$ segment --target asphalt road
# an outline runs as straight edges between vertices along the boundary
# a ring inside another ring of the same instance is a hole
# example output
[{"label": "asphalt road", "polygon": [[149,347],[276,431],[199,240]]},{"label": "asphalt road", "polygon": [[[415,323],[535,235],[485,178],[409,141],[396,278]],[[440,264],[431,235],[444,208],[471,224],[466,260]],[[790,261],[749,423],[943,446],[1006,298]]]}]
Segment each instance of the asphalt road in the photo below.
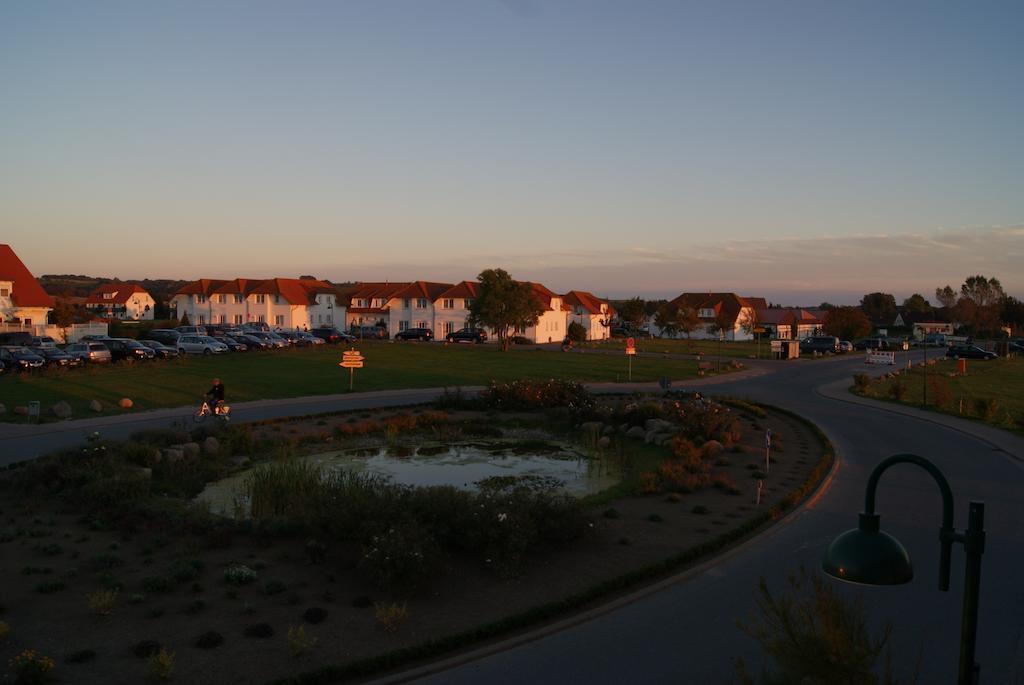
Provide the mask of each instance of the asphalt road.
[{"label": "asphalt road", "polygon": [[[983,559],[977,658],[983,683],[1024,683],[1024,590],[1018,574],[1024,557],[1024,528],[1021,515],[1023,441],[1010,436],[1007,451],[943,424],[828,397],[815,389],[830,384],[839,398],[852,373],[864,368],[859,360],[788,364],[781,372],[720,384],[715,391],[756,399],[796,411],[822,426],[839,451],[841,463],[828,491],[794,517],[702,572],[595,619],[439,673],[414,680],[423,684],[586,683],[732,683],[737,656],[758,671],[763,661],[759,646],[737,628],[736,621],[751,616],[758,579],[764,577],[775,590],[783,587],[787,574],[802,565],[816,573],[824,549],[833,536],[856,525],[868,472],[885,457],[906,451],[931,458],[950,480],[956,499],[956,527],[965,527],[968,500],[985,501],[988,542]],[[837,582],[850,596],[862,595],[875,626],[893,621],[892,656],[899,682],[908,682],[914,667],[920,662],[920,683],[954,683],[958,656],[964,557],[961,545],[954,548],[951,591],[937,591],[940,497],[929,475],[911,466],[897,466],[886,473],[879,487],[878,506],[883,528],[906,544],[915,565],[916,577],[909,585],[884,588],[861,588]]]},{"label": "asphalt road", "polygon": [[[840,454],[840,466],[828,490],[800,513],[699,573],[586,622],[422,678],[406,673],[387,680],[415,680],[422,683],[730,683],[736,658],[743,657],[756,671],[761,665],[760,647],[736,628],[736,621],[751,615],[758,578],[765,577],[772,588],[782,588],[787,574],[802,565],[816,572],[823,549],[835,535],[856,525],[868,473],[880,460],[894,453],[909,452],[929,457],[947,474],[956,498],[956,526],[965,526],[967,500],[985,500],[988,541],[983,561],[978,656],[984,683],[1024,683],[1024,589],[1016,571],[1024,560],[1024,526],[1021,515],[1021,494],[1024,490],[1024,440],[1002,433],[996,441],[1001,447],[955,427],[957,421],[917,412],[897,413],[889,407],[851,402],[844,390],[852,373],[865,368],[859,359],[753,365],[750,371],[727,377],[682,384],[708,392],[744,396],[791,409],[813,420],[828,434]],[[880,483],[878,503],[883,528],[905,543],[914,561],[917,576],[909,586],[860,590],[840,583],[845,592],[862,595],[875,625],[893,620],[892,654],[896,672],[904,683],[919,662],[922,683],[952,683],[957,664],[964,556],[961,546],[954,547],[951,592],[937,591],[940,498],[930,476],[908,465],[891,469]],[[190,410],[168,410],[137,415],[39,426],[0,425],[0,465],[31,458],[56,448],[77,445],[94,429],[111,438],[122,438],[139,429],[190,422]],[[436,397],[437,390],[414,390],[248,403],[235,414],[248,420],[309,413],[421,403]]]}]

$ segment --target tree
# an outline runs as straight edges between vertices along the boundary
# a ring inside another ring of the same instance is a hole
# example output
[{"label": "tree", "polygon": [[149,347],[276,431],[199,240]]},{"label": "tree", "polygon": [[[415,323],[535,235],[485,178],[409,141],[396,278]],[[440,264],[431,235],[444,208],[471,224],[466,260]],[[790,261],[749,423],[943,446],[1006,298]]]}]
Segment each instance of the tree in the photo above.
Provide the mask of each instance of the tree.
[{"label": "tree", "polygon": [[860,305],[865,314],[872,320],[884,321],[890,323],[895,319],[897,312],[895,297],[891,294],[879,292],[875,292],[867,294],[862,297]]},{"label": "tree", "polygon": [[695,308],[688,306],[684,306],[679,308],[676,320],[677,329],[686,336],[688,349],[692,347],[691,334],[701,326],[701,321]]},{"label": "tree", "polygon": [[1003,323],[1011,328],[1015,333],[1019,334],[1024,328],[1024,303],[1012,296],[1005,296],[1001,303],[1001,319]]},{"label": "tree", "polygon": [[663,336],[674,337],[678,334],[679,330],[678,320],[680,312],[679,308],[669,303],[661,306],[658,310],[655,315],[654,321],[660,330]]},{"label": "tree", "polygon": [[567,336],[573,343],[581,343],[586,341],[587,332],[585,327],[579,322],[574,321],[569,324],[567,331]]},{"label": "tree", "polygon": [[471,301],[469,325],[487,327],[494,331],[505,352],[509,349],[512,335],[517,327],[525,328],[536,324],[544,308],[535,296],[529,283],[514,281],[508,273],[502,269],[487,269],[478,274],[479,294]]},{"label": "tree", "polygon": [[987,278],[981,275],[976,275],[967,278],[961,287],[961,295],[957,307],[959,319],[970,325],[974,333],[987,332],[994,332],[999,328],[1001,311],[1000,303],[1006,295],[997,278]]},{"label": "tree", "polygon": [[187,313],[183,313],[183,314],[180,320],[180,324],[179,325],[183,326],[190,325],[189,317],[188,317]]},{"label": "tree", "polygon": [[979,307],[986,307],[995,304],[1005,296],[1003,289],[998,279],[994,277],[989,279],[981,275],[967,277],[965,282],[961,287],[961,297],[969,299]]},{"label": "tree", "polygon": [[635,327],[640,327],[646,318],[645,302],[640,297],[635,297],[622,303],[618,309],[619,316],[622,321]]},{"label": "tree", "polygon": [[903,301],[903,308],[911,312],[925,314],[931,313],[932,309],[931,303],[919,293],[915,293]]},{"label": "tree", "polygon": [[869,335],[872,328],[872,323],[863,310],[857,307],[836,307],[827,312],[823,329],[826,334],[834,336],[844,340],[851,340]]},{"label": "tree", "polygon": [[821,303],[818,307],[818,309],[825,310],[833,309],[837,305],[833,305],[833,304],[826,301]]},{"label": "tree", "polygon": [[60,328],[65,343],[68,339],[67,330],[75,323],[76,313],[74,306],[67,300],[63,298],[56,298],[53,310],[52,309],[51,316],[53,324]]},{"label": "tree", "polygon": [[936,287],[935,294],[937,301],[946,309],[951,311],[956,304],[958,297],[956,293],[948,284],[942,288]]}]

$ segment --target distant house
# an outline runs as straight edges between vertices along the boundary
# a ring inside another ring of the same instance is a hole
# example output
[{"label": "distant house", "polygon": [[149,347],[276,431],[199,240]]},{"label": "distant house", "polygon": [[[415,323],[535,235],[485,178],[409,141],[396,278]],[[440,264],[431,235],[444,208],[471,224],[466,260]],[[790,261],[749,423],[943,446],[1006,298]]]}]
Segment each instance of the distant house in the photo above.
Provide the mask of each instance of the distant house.
[{"label": "distant house", "polygon": [[344,301],[346,308],[345,324],[347,328],[363,326],[380,326],[390,331],[390,322],[389,301],[398,293],[409,287],[412,283],[408,282],[391,283],[387,282],[368,282],[358,284],[345,290]]},{"label": "distant house", "polygon": [[9,245],[0,244],[0,325],[7,330],[28,330],[36,334],[35,329],[45,327],[48,315],[54,305],[53,298],[46,292]]},{"label": "distant house", "polygon": [[668,304],[681,308],[693,308],[702,324],[689,335],[694,339],[719,339],[718,322],[724,323],[724,339],[729,341],[752,340],[754,336],[753,329],[757,326],[759,306],[763,312],[767,309],[764,298],[745,298],[733,293],[683,293]]},{"label": "distant house", "polygon": [[435,301],[435,336],[440,339],[455,331],[469,327],[470,308],[479,291],[479,284],[474,281],[463,281],[450,287],[442,292]]},{"label": "distant house", "polygon": [[232,280],[203,279],[187,284],[170,298],[179,318],[186,315],[193,325],[217,324],[236,325],[261,322],[275,328],[298,329],[337,325],[345,321],[345,306],[337,301],[336,287],[325,281],[314,279],[292,279],[288,278],[254,279],[237,278]]},{"label": "distant house", "polygon": [[609,303],[586,291],[579,291],[573,290],[565,294],[564,301],[569,310],[568,319],[570,324],[574,322],[582,325],[586,331],[586,340],[602,340],[610,338],[610,320],[614,315],[614,311]]},{"label": "distant house", "polygon": [[149,293],[140,285],[133,283],[108,283],[100,286],[90,293],[85,300],[84,306],[96,316],[102,318],[128,320],[152,320],[154,316],[155,301]]},{"label": "distant house", "polygon": [[759,311],[757,315],[758,326],[766,329],[766,333],[770,338],[783,340],[792,339],[798,340],[811,336],[819,334],[824,324],[824,318],[810,310],[799,308],[773,308]]},{"label": "distant house", "polygon": [[897,328],[910,328],[915,338],[921,338],[930,334],[941,334],[950,335],[954,333],[955,324],[947,319],[944,314],[931,312],[927,313],[913,312],[902,308],[898,313],[892,325]]},{"label": "distant house", "polygon": [[393,337],[396,333],[412,328],[428,328],[432,330],[435,337],[443,337],[448,331],[442,330],[437,319],[438,309],[444,305],[442,294],[451,289],[453,284],[422,281],[418,280],[390,293],[385,303],[389,334]]}]

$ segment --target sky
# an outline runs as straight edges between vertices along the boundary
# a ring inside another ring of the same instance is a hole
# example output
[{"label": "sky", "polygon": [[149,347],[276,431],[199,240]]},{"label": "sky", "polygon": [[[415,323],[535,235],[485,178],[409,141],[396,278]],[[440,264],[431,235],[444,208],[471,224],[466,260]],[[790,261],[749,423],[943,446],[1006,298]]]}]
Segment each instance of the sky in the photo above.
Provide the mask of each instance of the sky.
[{"label": "sky", "polygon": [[865,292],[925,293],[977,273],[998,277],[1010,294],[1024,295],[1024,2],[728,2],[561,0],[107,2],[8,0],[0,4],[0,242],[9,243],[33,272],[132,278],[264,277],[309,274],[333,280],[463,280],[493,266],[560,291],[581,289],[612,297],[658,297],[699,290],[732,291],[792,304],[853,303]]}]

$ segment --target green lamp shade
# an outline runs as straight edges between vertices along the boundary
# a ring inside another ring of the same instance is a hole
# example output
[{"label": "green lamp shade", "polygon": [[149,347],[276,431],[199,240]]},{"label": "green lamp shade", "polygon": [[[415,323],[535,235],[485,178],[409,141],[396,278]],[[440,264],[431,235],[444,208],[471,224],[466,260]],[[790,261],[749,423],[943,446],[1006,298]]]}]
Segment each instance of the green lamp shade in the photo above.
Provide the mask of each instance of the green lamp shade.
[{"label": "green lamp shade", "polygon": [[913,577],[913,568],[908,553],[899,541],[876,528],[862,526],[861,528],[850,530],[842,534],[832,542],[826,551],[822,563],[823,571],[831,576],[848,582],[872,585],[894,585],[908,583]]}]

